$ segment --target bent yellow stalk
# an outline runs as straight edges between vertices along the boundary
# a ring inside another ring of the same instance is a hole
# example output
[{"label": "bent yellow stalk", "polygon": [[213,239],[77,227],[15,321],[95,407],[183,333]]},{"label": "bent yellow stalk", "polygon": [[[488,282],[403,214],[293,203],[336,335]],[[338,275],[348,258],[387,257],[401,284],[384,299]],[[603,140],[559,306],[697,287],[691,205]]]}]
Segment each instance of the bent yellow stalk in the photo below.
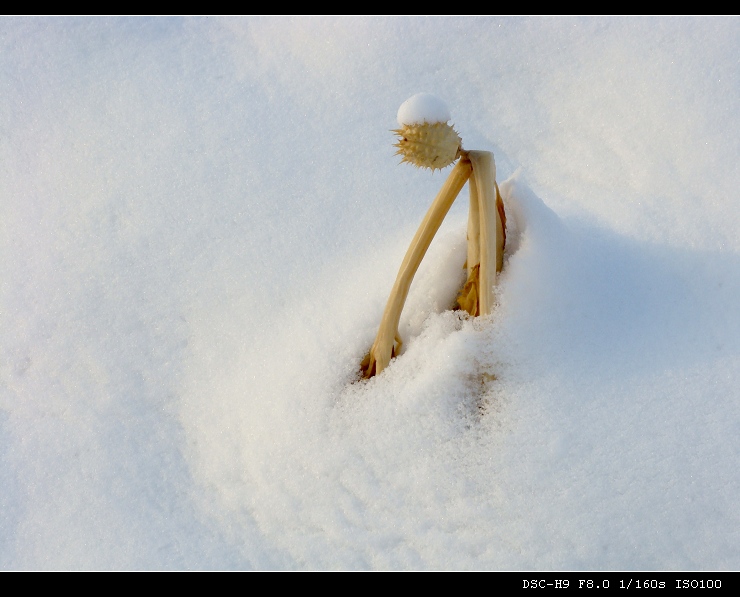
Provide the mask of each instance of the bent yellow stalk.
[{"label": "bent yellow stalk", "polygon": [[393,356],[397,355],[403,342],[398,333],[398,326],[402,310],[406,300],[412,280],[433,238],[454,201],[470,176],[472,169],[471,161],[464,158],[457,163],[427,212],[406,253],[387,303],[375,341],[370,351],[361,364],[364,377],[368,378],[381,372],[388,364]]}]

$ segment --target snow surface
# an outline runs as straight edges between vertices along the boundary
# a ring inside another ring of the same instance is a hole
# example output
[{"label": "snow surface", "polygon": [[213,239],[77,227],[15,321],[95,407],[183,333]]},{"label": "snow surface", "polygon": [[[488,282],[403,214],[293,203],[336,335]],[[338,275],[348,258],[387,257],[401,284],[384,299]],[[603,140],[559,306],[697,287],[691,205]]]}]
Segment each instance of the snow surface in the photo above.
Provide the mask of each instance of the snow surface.
[{"label": "snow surface", "polygon": [[397,121],[400,126],[429,123],[431,124],[440,123],[447,123],[451,118],[450,110],[444,101],[436,95],[424,92],[414,95],[402,103],[397,112]]},{"label": "snow surface", "polygon": [[[0,561],[2,569],[251,569],[718,570],[740,568],[740,324],[739,17],[487,17],[3,18],[0,23]],[[463,278],[468,189],[458,198],[417,274],[400,324],[406,351],[375,379],[356,381],[408,243],[446,175],[396,165],[391,129],[398,105],[422,89],[450,102],[465,148],[493,151],[509,219],[509,243],[495,314],[472,320],[448,309]]]}]

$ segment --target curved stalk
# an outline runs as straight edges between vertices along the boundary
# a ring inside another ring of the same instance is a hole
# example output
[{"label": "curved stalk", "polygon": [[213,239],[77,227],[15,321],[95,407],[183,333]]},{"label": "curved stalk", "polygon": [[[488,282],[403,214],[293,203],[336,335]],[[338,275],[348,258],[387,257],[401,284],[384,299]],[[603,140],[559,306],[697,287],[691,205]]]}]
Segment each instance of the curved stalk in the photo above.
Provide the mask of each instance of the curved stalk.
[{"label": "curved stalk", "polygon": [[378,374],[388,365],[392,357],[399,353],[402,343],[398,330],[399,320],[414,276],[433,238],[455,199],[471,175],[473,166],[464,154],[451,172],[426,214],[406,253],[387,303],[375,341],[370,351],[361,364],[363,377],[368,378]]}]

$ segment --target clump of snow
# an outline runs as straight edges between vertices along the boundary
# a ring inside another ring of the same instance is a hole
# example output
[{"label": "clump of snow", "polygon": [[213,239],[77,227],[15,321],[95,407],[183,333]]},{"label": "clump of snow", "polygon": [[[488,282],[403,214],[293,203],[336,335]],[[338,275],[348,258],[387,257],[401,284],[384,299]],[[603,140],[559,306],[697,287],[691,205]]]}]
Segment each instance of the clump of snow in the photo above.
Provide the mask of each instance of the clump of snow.
[{"label": "clump of snow", "polygon": [[397,115],[397,120],[400,126],[428,123],[432,124],[440,122],[446,123],[452,118],[448,107],[444,101],[438,97],[430,93],[423,92],[415,95],[403,102],[399,108]]}]

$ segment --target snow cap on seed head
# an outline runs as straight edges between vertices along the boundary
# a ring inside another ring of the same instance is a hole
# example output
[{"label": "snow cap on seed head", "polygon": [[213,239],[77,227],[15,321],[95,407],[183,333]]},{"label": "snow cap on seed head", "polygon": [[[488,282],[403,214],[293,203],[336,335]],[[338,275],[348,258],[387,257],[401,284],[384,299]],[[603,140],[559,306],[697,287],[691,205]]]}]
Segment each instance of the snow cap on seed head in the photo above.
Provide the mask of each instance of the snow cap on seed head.
[{"label": "snow cap on seed head", "polygon": [[447,123],[451,118],[447,105],[438,97],[429,93],[419,93],[406,100],[399,109],[396,117],[401,128],[392,131],[398,135],[399,140],[395,145],[399,150],[395,153],[402,156],[402,162],[408,162],[420,167],[435,169],[441,169],[452,163],[459,157],[461,149],[461,139],[452,126]]},{"label": "snow cap on seed head", "polygon": [[433,124],[439,122],[446,123],[452,118],[449,109],[444,101],[438,97],[429,93],[419,93],[411,97],[401,104],[397,114],[397,121],[400,126],[428,123]]}]

